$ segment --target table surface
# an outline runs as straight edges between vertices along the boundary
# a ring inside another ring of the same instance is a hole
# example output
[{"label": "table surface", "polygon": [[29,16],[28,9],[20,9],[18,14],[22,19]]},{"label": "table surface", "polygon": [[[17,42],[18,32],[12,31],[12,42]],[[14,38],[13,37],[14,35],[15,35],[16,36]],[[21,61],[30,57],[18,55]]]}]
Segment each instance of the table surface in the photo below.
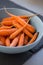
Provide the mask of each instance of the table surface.
[{"label": "table surface", "polygon": [[39,52],[35,53],[30,59],[26,61],[23,65],[43,65],[43,47]]},{"label": "table surface", "polygon": [[[5,54],[5,53],[2,53],[0,52],[0,65],[43,65],[43,48],[41,47],[41,49],[38,52],[36,52],[38,48],[38,47],[40,47],[41,44],[43,44],[43,37],[40,42],[41,43],[40,45],[39,44],[37,45],[37,49],[35,47],[33,50],[27,51],[23,53],[20,53],[20,54]],[[12,3],[9,1],[8,0],[4,0],[2,1],[0,0],[0,8],[2,8],[3,6],[6,6],[6,7],[17,7],[17,8],[22,8],[22,9],[25,9],[17,5],[17,6],[14,3]],[[42,20],[43,21],[43,17],[42,16],[39,16]],[[26,9],[27,11],[28,9]],[[30,10],[29,10],[30,11]],[[38,45],[39,45],[39,46]]]}]

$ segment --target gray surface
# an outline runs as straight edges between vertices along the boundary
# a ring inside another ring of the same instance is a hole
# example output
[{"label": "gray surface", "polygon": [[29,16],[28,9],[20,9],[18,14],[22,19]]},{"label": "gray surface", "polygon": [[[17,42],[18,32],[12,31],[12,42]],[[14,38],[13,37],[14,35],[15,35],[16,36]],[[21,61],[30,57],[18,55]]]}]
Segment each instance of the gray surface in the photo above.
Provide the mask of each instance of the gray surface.
[{"label": "gray surface", "polygon": [[35,54],[27,61],[22,65],[43,65],[43,47],[40,51]]}]

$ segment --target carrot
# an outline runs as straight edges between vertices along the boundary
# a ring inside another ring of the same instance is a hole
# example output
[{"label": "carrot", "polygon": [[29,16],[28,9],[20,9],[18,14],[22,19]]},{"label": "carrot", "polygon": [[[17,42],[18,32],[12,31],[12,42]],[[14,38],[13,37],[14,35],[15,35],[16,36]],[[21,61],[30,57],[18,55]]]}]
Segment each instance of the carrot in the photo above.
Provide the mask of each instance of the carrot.
[{"label": "carrot", "polygon": [[33,43],[37,38],[39,33],[37,32],[36,32],[33,37],[29,42],[29,44]]},{"label": "carrot", "polygon": [[[15,19],[12,17],[6,17],[8,18],[3,18],[2,23],[1,21],[1,25],[5,25],[10,26],[12,25],[12,21]],[[26,22],[29,20],[26,18],[22,20],[26,21],[24,22]],[[28,22],[28,23],[29,23],[30,22]]]},{"label": "carrot", "polygon": [[10,26],[12,25],[12,20],[14,20],[14,17],[5,17],[7,18],[3,18],[1,24],[1,25],[5,25]]},{"label": "carrot", "polygon": [[30,32],[34,33],[35,31],[35,29],[32,25],[28,24],[27,24],[26,23],[24,20],[17,16],[14,16],[14,19],[23,26],[26,24],[28,26],[26,26],[26,30],[27,28]]},{"label": "carrot", "polygon": [[[28,20],[29,19],[23,19],[26,23]],[[27,22],[29,23],[31,21]]]},{"label": "carrot", "polygon": [[14,21],[12,21],[13,26],[19,29],[20,28],[22,27],[20,24]]},{"label": "carrot", "polygon": [[12,20],[8,20],[10,21],[2,21],[1,25],[2,23],[2,25],[11,26],[12,24]]},{"label": "carrot", "polygon": [[24,29],[26,30],[23,30],[26,35],[31,38],[33,37],[33,33],[32,35],[28,30]]},{"label": "carrot", "polygon": [[3,46],[4,45],[2,41],[0,41],[0,45]]},{"label": "carrot", "polygon": [[0,36],[8,36],[17,30],[16,28],[11,28],[13,29],[4,29],[0,30]]},{"label": "carrot", "polygon": [[[18,16],[11,17],[13,18],[11,19],[15,20],[23,26],[26,24],[26,22]],[[35,29],[32,25],[28,24],[27,23],[26,29],[27,29],[31,32],[34,33],[35,31]]]},{"label": "carrot", "polygon": [[23,29],[28,25],[25,25],[29,22],[27,22],[24,26],[20,28],[15,32],[11,34],[9,38],[12,39],[14,39],[22,30],[23,32]]},{"label": "carrot", "polygon": [[[32,38],[33,37],[33,33],[32,35],[28,30],[24,29],[23,31],[28,37]],[[22,27],[19,23],[13,21],[13,26],[17,27],[18,29]]]},{"label": "carrot", "polygon": [[24,44],[26,45],[28,42],[29,37],[26,35],[25,36]]},{"label": "carrot", "polygon": [[24,44],[24,34],[23,32],[20,36],[20,37],[19,41],[18,46],[23,46]]},{"label": "carrot", "polygon": [[10,45],[10,47],[15,47],[17,44],[19,39],[18,35],[17,37],[15,37]]},{"label": "carrot", "polygon": [[13,27],[11,26],[2,26],[1,25],[0,30],[5,29],[11,29]]},{"label": "carrot", "polygon": [[4,46],[5,44],[5,37],[1,36],[0,37],[0,42],[1,40]]},{"label": "carrot", "polygon": [[8,38],[6,38],[5,42],[6,46],[10,46],[10,39]]},{"label": "carrot", "polygon": [[10,21],[14,19],[11,17],[5,17],[7,18],[3,18],[2,21]]}]

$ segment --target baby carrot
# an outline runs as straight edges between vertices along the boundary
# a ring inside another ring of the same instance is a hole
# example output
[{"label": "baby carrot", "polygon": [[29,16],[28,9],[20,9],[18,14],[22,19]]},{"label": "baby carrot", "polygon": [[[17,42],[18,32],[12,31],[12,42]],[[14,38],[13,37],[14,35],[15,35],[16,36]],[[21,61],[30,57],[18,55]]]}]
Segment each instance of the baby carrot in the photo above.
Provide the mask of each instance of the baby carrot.
[{"label": "baby carrot", "polygon": [[23,46],[24,44],[24,34],[23,32],[20,36],[20,37],[19,41],[18,46]]},{"label": "baby carrot", "polygon": [[4,45],[2,41],[0,41],[0,45],[3,46]]},{"label": "baby carrot", "polygon": [[[29,19],[23,19],[26,23],[28,20]],[[31,21],[27,22],[29,23]]]},{"label": "baby carrot", "polygon": [[11,34],[9,38],[12,39],[13,39],[24,29],[26,25],[22,27],[13,33]]},{"label": "baby carrot", "polygon": [[11,29],[4,29],[0,30],[0,36],[8,36],[17,30],[17,28],[13,28]]},{"label": "baby carrot", "polygon": [[1,40],[4,46],[5,44],[5,37],[1,36],[0,37],[0,42]]},{"label": "baby carrot", "polygon": [[11,29],[13,27],[11,26],[2,26],[1,25],[0,30],[5,29]]},{"label": "baby carrot", "polygon": [[17,37],[15,37],[10,45],[10,47],[15,47],[17,44],[19,39],[18,35]]},{"label": "baby carrot", "polygon": [[26,35],[25,36],[24,44],[27,44],[28,42],[29,37]]},{"label": "baby carrot", "polygon": [[5,42],[6,46],[10,46],[10,39],[8,38],[6,38]]},{"label": "baby carrot", "polygon": [[19,29],[20,28],[22,27],[20,24],[14,21],[12,21],[13,26]]},{"label": "baby carrot", "polygon": [[[26,29],[23,30],[23,31],[28,37],[32,38],[33,36],[33,34],[32,34]],[[22,27],[19,23],[13,21],[13,25],[18,28],[18,29]]]},{"label": "baby carrot", "polygon": [[14,19],[23,26],[26,24],[28,26],[26,26],[26,30],[27,28],[30,32],[34,33],[35,31],[35,29],[32,25],[28,24],[27,24],[26,23],[24,20],[17,16],[14,16]]},{"label": "baby carrot", "polygon": [[22,30],[23,32],[23,29],[28,25],[25,25],[29,22],[27,22],[24,26],[18,29],[18,30],[11,34],[9,38],[12,39],[14,39]]},{"label": "baby carrot", "polygon": [[2,25],[11,26],[12,24],[12,20],[8,21],[2,21],[1,23]]},{"label": "baby carrot", "polygon": [[7,18],[3,18],[2,21],[9,21],[13,20],[13,17],[5,17]]},{"label": "baby carrot", "polygon": [[14,20],[14,17],[5,17],[7,18],[3,18],[1,24],[2,25],[6,25],[11,26],[12,24],[12,20]]},{"label": "baby carrot", "polygon": [[33,37],[29,42],[29,44],[33,43],[37,38],[38,36],[38,32],[36,32]]}]

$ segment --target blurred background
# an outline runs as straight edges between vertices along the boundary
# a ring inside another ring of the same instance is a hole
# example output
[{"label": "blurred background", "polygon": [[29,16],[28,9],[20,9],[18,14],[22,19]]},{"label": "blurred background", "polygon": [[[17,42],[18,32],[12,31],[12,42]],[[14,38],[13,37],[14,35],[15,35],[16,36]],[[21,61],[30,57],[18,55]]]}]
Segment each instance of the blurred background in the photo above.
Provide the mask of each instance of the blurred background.
[{"label": "blurred background", "polygon": [[43,15],[43,0],[22,0],[24,1],[20,0],[9,0],[16,3],[26,8],[38,13],[42,15]]}]

